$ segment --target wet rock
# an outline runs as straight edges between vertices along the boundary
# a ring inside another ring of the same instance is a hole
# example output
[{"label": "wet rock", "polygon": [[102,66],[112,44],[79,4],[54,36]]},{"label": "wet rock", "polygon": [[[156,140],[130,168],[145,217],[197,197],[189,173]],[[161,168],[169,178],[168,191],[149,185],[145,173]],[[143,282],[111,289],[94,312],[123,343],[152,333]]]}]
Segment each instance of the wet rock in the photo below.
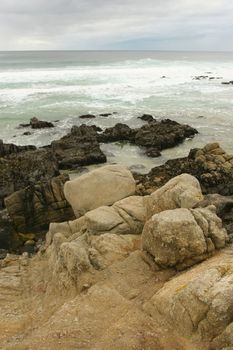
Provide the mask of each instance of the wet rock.
[{"label": "wet rock", "polygon": [[24,132],[23,135],[26,136],[32,135],[32,133],[28,131],[26,132]]},{"label": "wet rock", "polygon": [[147,149],[145,153],[148,157],[152,157],[153,158],[161,156],[161,155],[160,151],[156,148],[150,147],[152,148]]},{"label": "wet rock", "polygon": [[172,147],[182,142],[187,138],[194,136],[198,131],[187,125],[182,125],[176,122],[169,119],[165,119],[161,121],[155,120],[147,125],[142,126],[137,132],[135,136],[135,141],[136,145],[142,146],[148,148],[157,148],[158,150],[162,150],[166,148]]},{"label": "wet rock", "polygon": [[222,82],[221,84],[228,85],[233,85],[233,81],[224,81],[226,82]]},{"label": "wet rock", "polygon": [[[68,175],[61,175],[50,180],[38,182],[19,191],[14,192],[13,194],[5,198],[5,205],[17,231],[23,233],[30,233],[35,232],[42,235],[48,228],[50,222],[60,222],[73,219],[74,215],[72,209],[66,200],[63,191],[64,183],[69,179]],[[26,237],[26,240],[33,238]]]},{"label": "wet rock", "polygon": [[102,132],[103,130],[99,127],[95,125],[91,125],[91,127],[92,127],[94,131],[98,132]]},{"label": "wet rock", "polygon": [[120,123],[118,123],[113,127],[111,127],[104,130],[104,132],[99,135],[98,134],[98,138],[99,142],[106,142],[125,141],[134,141],[135,133],[136,135],[137,130],[131,129],[128,125]]},{"label": "wet rock", "polygon": [[203,194],[217,193],[223,195],[233,195],[233,155],[228,154],[220,147],[218,143],[207,144],[203,149],[192,149],[187,157],[169,160],[163,165],[154,168],[146,175],[135,176],[136,179],[144,186],[145,190],[151,188],[155,189],[163,185],[172,178],[183,173],[191,174],[199,180]]},{"label": "wet rock", "polygon": [[108,117],[112,115],[112,113],[102,113],[100,114],[99,115],[99,116],[106,117]]},{"label": "wet rock", "polygon": [[37,118],[35,117],[30,120],[30,125],[32,129],[34,129],[49,128],[54,127],[53,123],[45,121],[41,121]]},{"label": "wet rock", "polygon": [[53,154],[51,150],[47,149],[42,149],[38,150],[32,151],[27,151],[9,155],[7,158],[0,158],[0,208],[4,206],[3,199],[11,194],[16,191],[24,188],[31,184],[44,179],[48,179],[59,174],[57,161]]},{"label": "wet rock", "polygon": [[143,115],[138,117],[138,119],[140,119],[147,122],[152,122],[154,119],[152,115],[148,114],[143,114]]},{"label": "wet rock", "polygon": [[79,116],[80,119],[92,119],[96,118],[96,116],[91,114],[87,114]]},{"label": "wet rock", "polygon": [[97,140],[97,133],[92,126],[82,125],[80,127],[76,126],[73,126],[70,133],[63,137],[59,140],[53,141],[51,145],[54,153],[57,159],[59,164],[59,168],[64,169],[74,169],[80,166],[85,165],[93,164],[102,163],[106,162],[106,157],[100,148],[99,144]]},{"label": "wet rock", "polygon": [[12,154],[18,153],[30,150],[36,150],[36,147],[31,145],[22,146],[18,146],[14,144],[7,144],[2,142],[4,141],[0,140],[0,157],[6,157]]}]

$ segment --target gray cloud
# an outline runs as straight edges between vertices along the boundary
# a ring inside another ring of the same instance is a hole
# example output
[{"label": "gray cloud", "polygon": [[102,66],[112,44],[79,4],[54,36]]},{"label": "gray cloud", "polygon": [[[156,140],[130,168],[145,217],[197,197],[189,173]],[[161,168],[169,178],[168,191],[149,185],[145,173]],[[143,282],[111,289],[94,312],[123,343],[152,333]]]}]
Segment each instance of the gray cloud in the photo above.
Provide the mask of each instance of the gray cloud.
[{"label": "gray cloud", "polygon": [[205,3],[201,0],[120,0],[111,1],[107,0],[0,0],[0,50],[67,49],[151,49],[226,50],[232,51],[233,19],[233,4],[231,0],[212,0]]}]

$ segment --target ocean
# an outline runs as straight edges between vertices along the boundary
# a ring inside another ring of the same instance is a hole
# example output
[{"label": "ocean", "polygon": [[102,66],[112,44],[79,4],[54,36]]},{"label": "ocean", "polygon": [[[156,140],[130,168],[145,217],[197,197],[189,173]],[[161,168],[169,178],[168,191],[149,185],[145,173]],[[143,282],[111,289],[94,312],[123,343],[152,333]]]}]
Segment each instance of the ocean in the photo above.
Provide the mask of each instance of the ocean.
[{"label": "ocean", "polygon": [[[11,142],[22,145],[26,144],[45,145],[67,133],[73,125],[81,125],[84,121],[79,119],[79,115],[89,113],[97,115],[96,119],[84,122],[88,124],[95,124],[103,128],[112,126],[118,122],[126,123],[132,127],[142,126],[142,121],[136,118],[144,113],[152,114],[159,119],[164,118],[170,118],[181,123],[186,123],[197,129],[200,133],[193,139],[187,141],[175,148],[163,151],[161,157],[153,159],[145,157],[139,147],[118,143],[101,146],[108,156],[108,162],[129,165],[140,165],[145,172],[153,166],[164,163],[167,159],[187,155],[191,148],[204,146],[208,142],[218,141],[225,150],[233,152],[232,134],[233,126],[233,85],[223,85],[222,82],[233,80],[233,53],[195,52],[126,51],[33,51],[29,52],[0,52],[0,138],[7,142]],[[19,123],[26,123],[34,116],[40,119],[55,122],[56,127],[52,129],[33,131],[32,135],[26,136],[22,135],[26,130],[18,128]],[[101,113],[116,112],[108,118],[97,116]],[[205,78],[195,79],[196,76],[205,76]]]}]

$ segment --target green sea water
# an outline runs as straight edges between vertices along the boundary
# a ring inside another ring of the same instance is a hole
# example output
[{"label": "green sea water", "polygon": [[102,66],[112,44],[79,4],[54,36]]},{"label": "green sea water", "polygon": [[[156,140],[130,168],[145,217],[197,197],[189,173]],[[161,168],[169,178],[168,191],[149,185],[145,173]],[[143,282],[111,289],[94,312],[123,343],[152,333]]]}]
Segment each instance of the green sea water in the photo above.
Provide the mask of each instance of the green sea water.
[{"label": "green sea water", "polygon": [[[233,152],[232,134],[233,120],[233,85],[222,85],[223,81],[233,80],[233,53],[130,51],[35,51],[33,52],[0,52],[0,137],[6,142],[13,142],[17,144],[35,144],[39,146],[47,144],[68,132],[72,125],[79,125],[84,122],[79,119],[79,115],[86,113],[96,114],[97,118],[86,123],[95,124],[103,128],[122,122],[135,127],[143,124],[137,117],[144,113],[149,113],[159,118],[170,118],[182,123],[186,123],[198,129],[199,133],[196,137],[175,148],[163,152],[162,158],[154,159],[145,158],[141,150],[134,146],[113,144],[101,146],[107,152],[109,162],[118,162],[129,165],[142,164],[148,169],[154,165],[163,163],[168,158],[186,155],[191,147],[201,147],[208,142],[217,141],[228,151]],[[42,120],[56,121],[54,129],[33,131],[33,135],[27,136],[22,135],[25,130],[16,128],[21,123],[25,123],[35,116]],[[118,112],[107,118],[97,116],[104,112]],[[196,80],[195,76],[206,76],[205,79]]]}]

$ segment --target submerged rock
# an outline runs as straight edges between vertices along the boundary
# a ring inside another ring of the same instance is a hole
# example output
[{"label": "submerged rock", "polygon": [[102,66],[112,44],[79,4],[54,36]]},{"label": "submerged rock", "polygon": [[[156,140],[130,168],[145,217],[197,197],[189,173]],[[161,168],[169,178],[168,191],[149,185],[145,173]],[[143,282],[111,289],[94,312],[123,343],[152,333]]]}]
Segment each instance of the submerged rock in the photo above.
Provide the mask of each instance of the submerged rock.
[{"label": "submerged rock", "polygon": [[83,115],[80,115],[79,118],[82,119],[92,119],[96,118],[96,116],[91,114],[87,114]]}]

